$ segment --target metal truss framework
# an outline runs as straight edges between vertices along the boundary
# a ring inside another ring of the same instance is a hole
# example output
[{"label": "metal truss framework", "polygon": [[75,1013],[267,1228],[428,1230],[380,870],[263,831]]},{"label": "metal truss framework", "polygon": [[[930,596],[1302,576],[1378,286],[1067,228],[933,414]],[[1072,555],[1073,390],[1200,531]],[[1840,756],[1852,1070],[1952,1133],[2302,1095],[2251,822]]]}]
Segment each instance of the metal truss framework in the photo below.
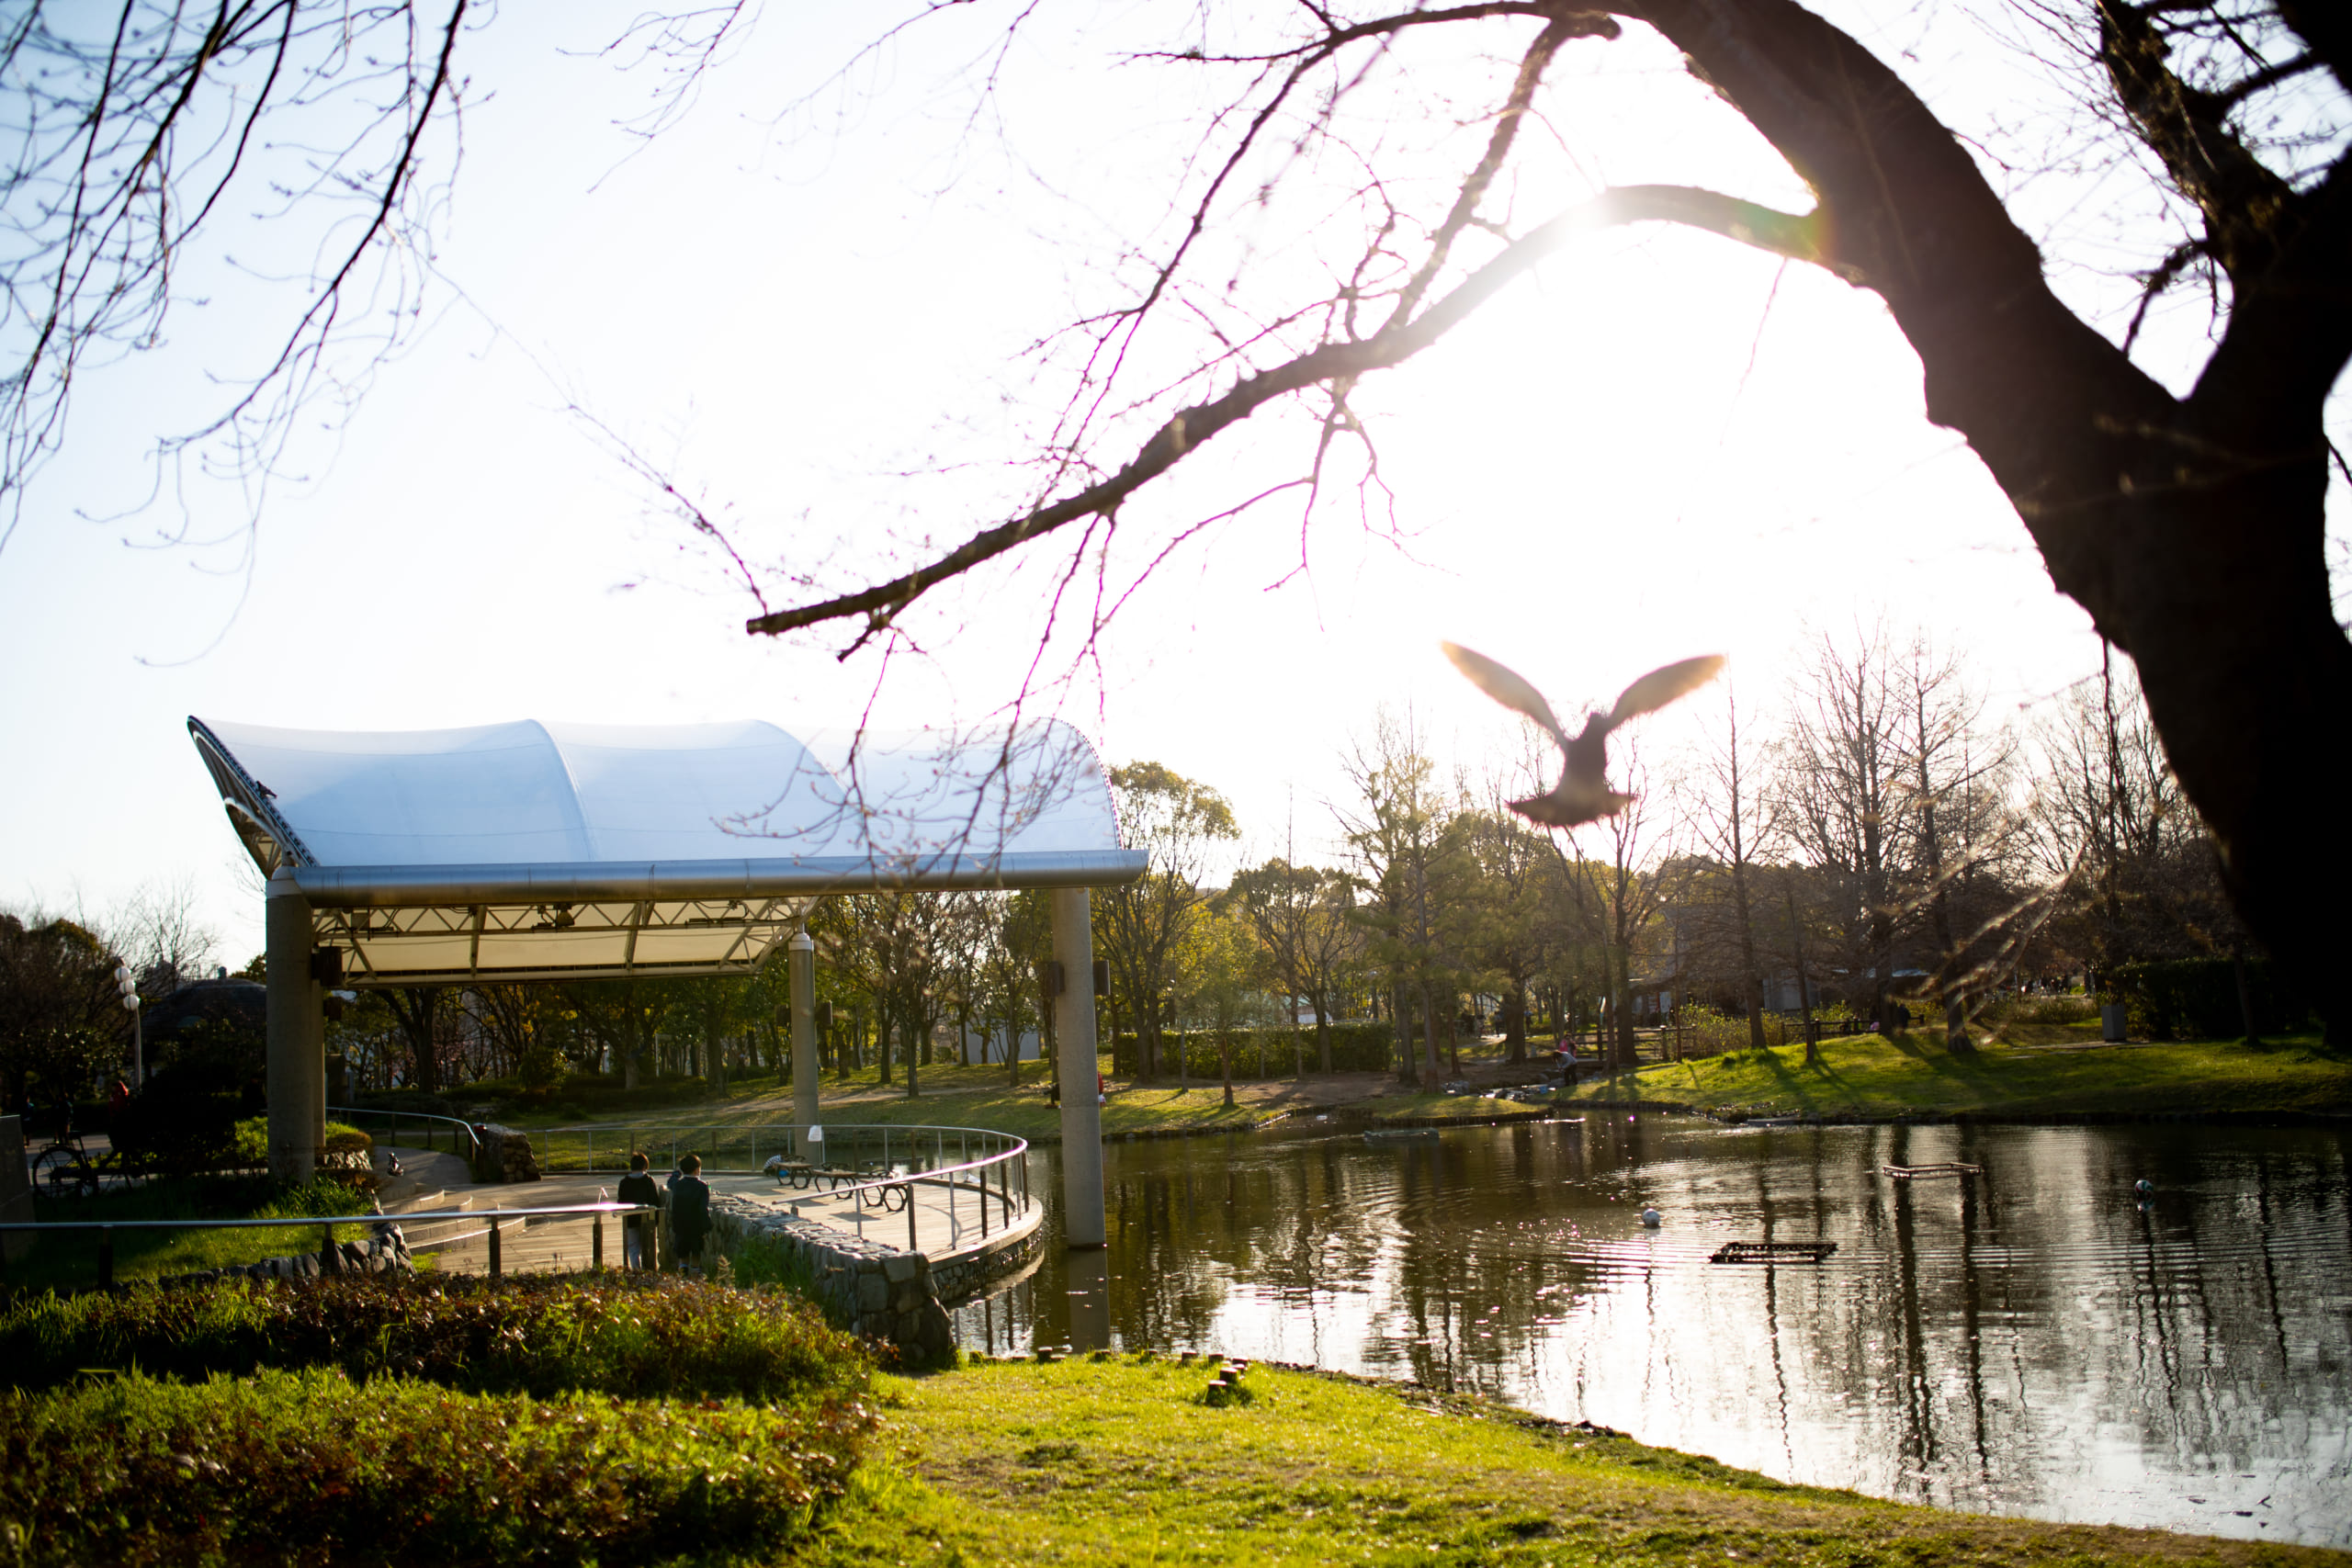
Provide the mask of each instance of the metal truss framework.
[{"label": "metal truss framework", "polygon": [[775,946],[792,933],[816,901],[810,897],[763,898],[373,908],[318,908],[312,911],[314,943],[349,953],[343,982],[361,988],[505,981],[745,975],[754,972]]}]

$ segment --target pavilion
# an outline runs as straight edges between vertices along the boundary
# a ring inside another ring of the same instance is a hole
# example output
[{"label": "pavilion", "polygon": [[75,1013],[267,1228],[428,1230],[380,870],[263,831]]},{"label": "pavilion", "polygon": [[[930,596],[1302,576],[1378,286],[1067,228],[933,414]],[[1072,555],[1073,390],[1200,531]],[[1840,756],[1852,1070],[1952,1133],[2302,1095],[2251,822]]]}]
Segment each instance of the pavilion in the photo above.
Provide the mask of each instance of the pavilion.
[{"label": "pavilion", "polygon": [[963,733],[830,730],[797,736],[760,720],[665,728],[518,723],[397,733],[299,730],[190,718],[187,725],[233,827],[265,875],[269,1142],[273,1172],[297,1180],[311,1174],[324,1137],[324,999],[328,989],[503,981],[750,974],[783,942],[790,958],[791,1060],[797,1122],[819,1122],[813,953],[804,919],[819,897],[870,889],[1051,888],[1054,1008],[1060,1078],[1067,1237],[1077,1247],[1103,1241],[1090,888],[1138,879],[1148,857],[1121,846],[1105,771],[1083,736],[1057,719]]}]

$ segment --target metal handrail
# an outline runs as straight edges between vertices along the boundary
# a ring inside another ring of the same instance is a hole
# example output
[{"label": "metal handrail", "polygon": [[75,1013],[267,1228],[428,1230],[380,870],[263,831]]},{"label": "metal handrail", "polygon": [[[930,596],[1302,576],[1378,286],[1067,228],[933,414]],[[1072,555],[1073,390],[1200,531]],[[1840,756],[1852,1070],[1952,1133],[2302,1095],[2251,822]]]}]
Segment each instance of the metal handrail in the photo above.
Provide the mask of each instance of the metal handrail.
[{"label": "metal handrail", "polygon": [[[463,1131],[471,1152],[469,1162],[479,1156],[481,1140],[473,1124],[462,1119],[418,1111],[375,1108],[327,1106],[324,1110],[328,1115],[348,1119],[362,1116],[386,1118],[392,1122],[391,1135],[397,1139],[400,1121],[406,1119],[430,1123],[440,1123]],[[451,1153],[455,1154],[457,1140],[453,1134]],[[426,1147],[431,1150],[430,1134],[428,1127]]]},{"label": "metal handrail", "polygon": [[[320,1226],[323,1247],[333,1245],[334,1227],[341,1224],[399,1225],[402,1223],[488,1218],[487,1234],[491,1236],[489,1272],[493,1279],[503,1276],[500,1224],[503,1220],[548,1217],[591,1217],[594,1221],[591,1267],[602,1267],[604,1218],[610,1213],[624,1216],[662,1213],[659,1206],[608,1201],[511,1209],[421,1211],[411,1213],[269,1218],[28,1222],[0,1223],[0,1235],[21,1232],[53,1234],[67,1231],[99,1231],[98,1285],[107,1290],[114,1285],[112,1233],[116,1230],[205,1230],[272,1227],[278,1228]],[[0,1248],[0,1270],[5,1270],[5,1248]]]},{"label": "metal handrail", "polygon": [[[823,1197],[848,1196],[862,1215],[870,1193],[905,1189],[909,1251],[920,1250],[912,1189],[919,1183],[946,1188],[951,1235],[961,1234],[956,1194],[971,1191],[977,1198],[981,1237],[989,1235],[989,1204],[998,1204],[1006,1225],[1034,1207],[1027,1170],[1028,1140],[991,1129],[928,1124],[841,1122],[806,1122],[757,1117],[727,1123],[707,1120],[613,1125],[584,1124],[533,1130],[548,1136],[545,1153],[552,1163],[558,1149],[553,1134],[576,1132],[589,1140],[588,1170],[594,1171],[594,1134],[616,1133],[625,1146],[666,1142],[673,1157],[682,1134],[709,1134],[716,1143],[722,1133],[747,1134],[748,1154],[757,1161],[760,1132],[776,1134],[776,1153],[807,1158],[813,1142],[805,1135],[816,1127],[833,1130],[831,1143],[880,1141],[882,1173],[862,1179],[831,1184]],[[982,1155],[951,1161],[945,1157],[946,1137],[955,1134],[964,1153],[975,1139],[981,1141]],[[904,1134],[910,1157],[903,1172],[890,1159],[892,1136]],[[728,1168],[740,1174],[764,1171],[763,1164],[724,1168],[707,1159],[703,1168],[707,1173]],[[916,1168],[926,1137],[940,1163]],[[992,1190],[987,1174],[991,1167],[1005,1172]],[[1017,1167],[1020,1174],[1017,1194],[1012,1173]]]},{"label": "metal handrail", "polygon": [[494,1214],[501,1219],[618,1213],[661,1213],[660,1206],[604,1201],[582,1204],[523,1208],[467,1209],[271,1218],[198,1219],[141,1219],[0,1223],[0,1231],[50,1234],[70,1230],[134,1230],[252,1228],[392,1224],[475,1218]]}]

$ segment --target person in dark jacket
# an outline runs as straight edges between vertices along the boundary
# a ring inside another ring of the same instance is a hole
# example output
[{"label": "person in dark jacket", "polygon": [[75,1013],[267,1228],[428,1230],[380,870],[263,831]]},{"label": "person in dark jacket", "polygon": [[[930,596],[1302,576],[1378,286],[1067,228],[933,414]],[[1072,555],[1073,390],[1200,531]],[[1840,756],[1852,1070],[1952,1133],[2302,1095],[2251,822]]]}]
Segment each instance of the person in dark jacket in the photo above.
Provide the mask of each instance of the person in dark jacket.
[{"label": "person in dark jacket", "polygon": [[[630,1155],[630,1171],[618,1184],[616,1199],[620,1202],[650,1205],[659,1208],[663,1204],[663,1191],[650,1174],[648,1156],[640,1152]],[[632,1214],[624,1218],[624,1255],[627,1268],[642,1269],[653,1266],[650,1243],[659,1216]]]},{"label": "person in dark jacket", "polygon": [[688,1154],[679,1163],[679,1174],[671,1184],[670,1206],[672,1229],[680,1269],[701,1267],[703,1247],[710,1228],[709,1209],[710,1189],[699,1177],[700,1162],[698,1156]]}]

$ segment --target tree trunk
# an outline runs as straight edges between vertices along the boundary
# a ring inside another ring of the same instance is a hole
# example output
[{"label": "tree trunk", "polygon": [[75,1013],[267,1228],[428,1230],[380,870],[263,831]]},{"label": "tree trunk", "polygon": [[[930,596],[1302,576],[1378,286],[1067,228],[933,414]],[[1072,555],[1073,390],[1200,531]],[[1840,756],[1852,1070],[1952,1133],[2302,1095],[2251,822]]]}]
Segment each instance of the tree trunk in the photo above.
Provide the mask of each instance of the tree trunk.
[{"label": "tree trunk", "polygon": [[[2343,169],[2234,220],[2265,225],[2266,248],[2231,275],[2227,327],[2188,396],[2177,400],[2054,296],[2032,239],[2018,228],[1968,152],[1889,68],[1851,39],[1788,0],[1659,0],[1644,13],[1804,175],[1828,211],[1822,261],[1879,293],[1921,362],[1928,418],[1962,434],[2017,508],[2058,590],[2086,607],[2100,634],[2131,654],[2173,771],[2214,835],[2234,906],[2276,958],[2316,996],[2334,1046],[2352,1029],[2352,988],[2334,983],[2352,935],[2352,836],[2335,830],[2352,751],[2352,645],[2335,616],[2326,559],[2327,401],[2352,347],[2352,299],[2342,287],[2352,240],[2352,189]],[[2213,156],[2202,142],[2156,148],[2168,158]]]},{"label": "tree trunk", "polygon": [[1804,1040],[1804,1060],[1808,1066],[1817,1065],[1819,1060],[1817,1032],[1815,1028],[1801,926],[1793,901],[1792,890],[1784,881],[1783,889],[1792,937],[1792,953]]},{"label": "tree trunk", "polygon": [[1393,1025],[1397,1045],[1398,1075],[1401,1083],[1411,1085],[1419,1083],[1418,1055],[1410,1027],[1410,1014],[1406,1003],[1406,993],[1401,983],[1392,988],[1391,1004]]},{"label": "tree trunk", "polygon": [[2261,1044],[2246,962],[2242,945],[2233,944],[2232,953],[2234,982],[2241,1013],[2245,1043],[2249,1045]]},{"label": "tree trunk", "polygon": [[1423,1087],[1431,1089],[1442,1081],[1439,1059],[1432,994],[1429,984],[1425,978],[1419,984],[1418,996],[1420,1010],[1421,1033],[1426,1066],[1427,1080]]}]

